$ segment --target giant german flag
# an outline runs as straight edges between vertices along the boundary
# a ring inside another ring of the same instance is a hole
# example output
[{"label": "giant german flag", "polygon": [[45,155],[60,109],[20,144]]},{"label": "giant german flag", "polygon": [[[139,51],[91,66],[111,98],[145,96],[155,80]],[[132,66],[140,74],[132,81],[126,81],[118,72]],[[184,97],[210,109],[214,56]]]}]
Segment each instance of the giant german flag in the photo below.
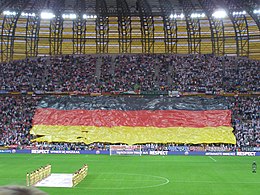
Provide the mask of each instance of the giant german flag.
[{"label": "giant german flag", "polygon": [[203,143],[228,143],[235,144],[236,142],[231,125],[231,112],[228,108],[227,104],[223,98],[217,98],[211,99],[196,97],[170,98],[142,98],[110,97],[46,97],[38,105],[33,121],[33,127],[30,133],[38,136],[36,141],[59,142],[82,142],[87,143],[97,142],[120,143],[132,144],[141,143],[190,143],[194,144]]}]

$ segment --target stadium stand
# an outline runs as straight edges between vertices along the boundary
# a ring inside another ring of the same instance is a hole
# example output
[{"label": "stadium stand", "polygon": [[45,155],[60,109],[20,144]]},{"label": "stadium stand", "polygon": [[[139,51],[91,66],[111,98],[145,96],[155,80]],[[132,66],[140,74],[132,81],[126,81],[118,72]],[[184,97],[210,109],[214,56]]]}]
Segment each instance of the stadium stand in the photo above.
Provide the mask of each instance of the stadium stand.
[{"label": "stadium stand", "polygon": [[185,56],[169,55],[160,55],[140,54],[138,55],[119,55],[114,58],[108,55],[102,56],[90,56],[92,55],[80,56],[69,55],[46,58],[42,58],[21,60],[0,64],[1,71],[0,76],[1,80],[0,89],[6,91],[38,91],[68,91],[72,92],[76,91],[89,93],[94,92],[104,92],[119,91],[121,92],[139,90],[144,91],[163,91],[176,90],[182,92],[206,92],[214,94],[222,91],[227,92],[259,92],[259,65],[259,61],[238,58],[224,57],[217,57],[209,55],[189,55]]},{"label": "stadium stand", "polygon": [[37,97],[25,96],[0,96],[0,105],[1,111],[0,115],[1,119],[0,124],[0,144],[3,146],[10,146],[12,145],[17,146],[30,145],[30,136],[29,132],[31,127],[32,119],[37,100]]},{"label": "stadium stand", "polygon": [[[135,90],[146,91],[161,91],[176,90],[182,93],[186,92],[207,93],[215,95],[220,92],[233,93],[233,97],[226,97],[232,111],[232,123],[237,141],[237,147],[250,146],[259,146],[260,142],[259,97],[258,95],[251,96],[246,94],[259,92],[259,61],[245,59],[224,57],[216,57],[209,55],[189,55],[185,56],[140,54],[138,55],[109,55],[99,56],[95,55],[77,56],[69,55],[46,58],[29,59],[10,62],[8,63],[1,63],[1,90],[5,92],[11,92],[26,93],[23,95],[1,95],[1,118],[0,125],[1,135],[0,144],[6,146],[22,147],[26,146],[66,149],[84,148],[107,149],[103,143],[94,143],[90,145],[82,145],[78,143],[49,144],[45,144],[30,143],[32,138],[29,133],[32,124],[32,120],[37,102],[42,98],[34,92],[40,91],[45,92],[60,92],[68,91],[73,92],[77,91],[89,93],[96,92],[106,92],[119,91],[123,92]],[[234,94],[239,92],[245,95],[240,96],[234,96]],[[32,95],[27,95],[30,90]]]}]

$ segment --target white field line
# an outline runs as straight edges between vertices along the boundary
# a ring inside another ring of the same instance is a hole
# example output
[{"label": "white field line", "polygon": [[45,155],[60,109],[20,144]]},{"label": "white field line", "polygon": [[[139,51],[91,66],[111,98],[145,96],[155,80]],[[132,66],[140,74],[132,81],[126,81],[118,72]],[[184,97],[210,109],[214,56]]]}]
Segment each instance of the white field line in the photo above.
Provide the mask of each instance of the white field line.
[{"label": "white field line", "polygon": [[174,180],[176,181],[172,181],[172,183],[205,183],[220,184],[260,184],[260,181],[254,181],[256,182],[248,181],[243,181],[231,182],[233,181],[229,182],[223,181],[224,182],[212,181],[206,181],[208,180],[204,181],[199,181],[201,180],[195,181],[184,181],[178,180],[180,181]]},{"label": "white field line", "polygon": [[[168,180],[170,179],[163,177],[160,178],[164,178],[166,180],[165,183],[155,185],[145,186],[126,187],[97,187],[78,187],[76,186],[75,188],[83,189],[96,190],[105,190],[103,189],[112,190],[124,190],[139,189],[150,188],[159,187],[167,184],[171,181]],[[202,183],[203,185],[208,184],[250,184],[254,185],[256,184],[260,184],[260,181],[253,182],[249,181],[245,181],[229,182],[223,182],[204,180],[184,181],[178,180],[174,180],[170,183],[199,183],[197,184]],[[124,180],[127,181],[129,180]]]},{"label": "white field line", "polygon": [[208,157],[215,162],[217,162],[217,160],[210,156]]},{"label": "white field line", "polygon": [[[113,175],[117,174],[118,175],[138,176],[146,176],[151,178],[155,178],[153,179],[155,180],[151,179],[140,180],[140,182],[143,181],[156,181],[160,182],[160,183],[152,185],[135,186],[129,187],[125,187],[121,185],[123,187],[98,187],[100,186],[94,187],[77,187],[77,186],[74,188],[85,189],[94,189],[99,190],[103,189],[112,190],[123,190],[138,189],[151,188],[163,186],[168,184],[170,181],[168,178],[154,175],[139,174],[125,173],[103,173],[105,176],[106,174],[109,175],[109,174]],[[125,180],[120,179],[119,181],[130,182],[130,183],[134,181],[136,182],[136,180],[130,179],[123,179]],[[113,180],[116,181],[118,180]]]}]

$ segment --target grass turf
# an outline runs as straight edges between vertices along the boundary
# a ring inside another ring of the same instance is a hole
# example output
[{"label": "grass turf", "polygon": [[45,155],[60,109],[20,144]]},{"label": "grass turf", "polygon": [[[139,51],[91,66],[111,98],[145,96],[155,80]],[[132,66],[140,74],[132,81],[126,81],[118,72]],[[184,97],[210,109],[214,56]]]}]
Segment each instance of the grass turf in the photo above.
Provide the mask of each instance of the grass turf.
[{"label": "grass turf", "polygon": [[19,154],[0,154],[1,163],[0,164],[0,185],[25,185],[25,174],[48,163],[52,163],[52,173],[72,173],[78,169],[84,164],[89,164],[89,174],[80,184],[72,188],[39,188],[51,195],[55,195],[114,194],[137,194],[135,195],[144,194],[186,194],[208,194],[232,194],[240,195],[249,194],[258,194],[260,183],[260,170],[256,173],[252,173],[251,167],[253,160],[260,162],[260,157],[228,157],[218,156],[214,157],[202,156],[121,156],[95,155],[81,155]]}]

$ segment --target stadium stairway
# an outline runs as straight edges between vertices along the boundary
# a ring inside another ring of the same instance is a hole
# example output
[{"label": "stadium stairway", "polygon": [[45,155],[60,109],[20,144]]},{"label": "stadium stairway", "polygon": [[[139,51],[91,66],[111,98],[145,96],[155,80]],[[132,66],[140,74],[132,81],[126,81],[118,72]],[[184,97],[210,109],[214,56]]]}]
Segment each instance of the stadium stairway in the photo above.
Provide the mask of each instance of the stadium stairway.
[{"label": "stadium stairway", "polygon": [[101,72],[101,68],[103,61],[102,62],[102,58],[100,55],[97,59],[96,64],[96,70],[95,75],[98,80],[100,80]]}]

